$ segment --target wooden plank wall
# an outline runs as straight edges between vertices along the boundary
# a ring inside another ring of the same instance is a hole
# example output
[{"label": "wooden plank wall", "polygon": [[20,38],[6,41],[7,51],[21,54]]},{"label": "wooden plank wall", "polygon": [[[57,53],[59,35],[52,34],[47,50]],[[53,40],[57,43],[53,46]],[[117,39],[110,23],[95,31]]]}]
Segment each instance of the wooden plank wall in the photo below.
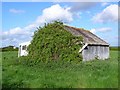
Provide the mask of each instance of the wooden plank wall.
[{"label": "wooden plank wall", "polygon": [[82,51],[83,61],[87,61],[92,60],[97,58],[100,59],[105,60],[103,59],[108,59],[109,57],[109,46],[87,46],[87,48],[86,48]]}]

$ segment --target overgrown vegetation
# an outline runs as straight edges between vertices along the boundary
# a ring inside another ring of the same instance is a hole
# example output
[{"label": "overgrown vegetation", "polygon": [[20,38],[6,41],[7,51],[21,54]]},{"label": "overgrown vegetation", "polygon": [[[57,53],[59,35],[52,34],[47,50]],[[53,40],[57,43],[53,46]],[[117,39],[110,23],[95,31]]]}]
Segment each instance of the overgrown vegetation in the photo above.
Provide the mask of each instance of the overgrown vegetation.
[{"label": "overgrown vegetation", "polygon": [[[118,51],[110,51],[110,59],[106,60],[98,60],[86,62],[79,63],[61,62],[51,62],[47,64],[42,62],[40,62],[35,65],[27,65],[24,63],[20,63],[18,62],[17,53],[16,51],[11,51],[13,52],[3,52],[2,57],[2,84],[3,88],[116,88],[118,87]],[[14,89],[10,89],[12,90]]]},{"label": "overgrown vegetation", "polygon": [[58,21],[54,21],[53,23],[44,24],[46,25],[43,27],[39,27],[37,31],[36,30],[33,37],[33,41],[32,39],[30,46],[29,44],[28,49],[29,54],[27,58],[28,58],[28,60],[39,62],[40,61],[46,62],[53,61],[63,61],[61,60],[68,61],[76,61],[78,62],[82,60],[82,57],[78,52],[81,46],[80,42],[82,41],[82,37],[78,37],[74,36],[69,32],[64,29],[64,27],[63,23]]}]

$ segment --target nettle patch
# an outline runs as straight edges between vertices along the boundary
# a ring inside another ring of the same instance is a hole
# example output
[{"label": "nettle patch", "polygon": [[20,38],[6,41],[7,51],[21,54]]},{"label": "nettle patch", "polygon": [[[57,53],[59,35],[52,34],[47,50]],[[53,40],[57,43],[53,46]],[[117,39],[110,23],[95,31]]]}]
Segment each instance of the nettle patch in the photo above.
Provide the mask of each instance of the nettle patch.
[{"label": "nettle patch", "polygon": [[28,47],[28,53],[29,53],[27,57],[29,57],[29,59],[34,60],[46,62],[53,61],[78,61],[78,62],[82,60],[82,55],[78,53],[79,49],[83,46],[79,43],[77,42],[82,42],[83,40],[83,38],[82,37],[78,37],[74,36],[69,32],[64,29],[64,27],[63,23],[58,21],[54,21],[53,23],[49,23],[44,25],[43,27],[39,27],[34,33],[33,40],[32,40],[30,45]]}]

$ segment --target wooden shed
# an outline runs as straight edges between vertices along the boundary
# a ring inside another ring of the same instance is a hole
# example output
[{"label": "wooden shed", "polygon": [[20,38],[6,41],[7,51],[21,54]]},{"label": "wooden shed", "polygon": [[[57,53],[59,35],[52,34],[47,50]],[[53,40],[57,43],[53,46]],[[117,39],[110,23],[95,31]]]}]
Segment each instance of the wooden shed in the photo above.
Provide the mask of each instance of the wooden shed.
[{"label": "wooden shed", "polygon": [[83,61],[87,61],[91,60],[98,59],[104,60],[109,58],[109,44],[94,34],[87,30],[82,29],[69,26],[65,26],[65,30],[69,31],[71,33],[75,36],[82,36],[83,38],[83,46],[79,51],[79,53],[82,53]]}]

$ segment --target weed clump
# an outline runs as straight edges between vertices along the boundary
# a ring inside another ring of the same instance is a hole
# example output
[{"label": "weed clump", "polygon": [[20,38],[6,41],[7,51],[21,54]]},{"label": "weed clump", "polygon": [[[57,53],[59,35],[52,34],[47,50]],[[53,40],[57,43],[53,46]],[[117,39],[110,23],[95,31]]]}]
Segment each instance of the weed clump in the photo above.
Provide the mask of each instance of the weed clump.
[{"label": "weed clump", "polygon": [[34,61],[34,60],[46,62],[53,61],[78,61],[78,62],[82,60],[82,56],[78,53],[79,50],[82,45],[79,43],[77,43],[83,40],[82,37],[77,37],[72,35],[71,33],[64,29],[64,25],[63,23],[58,21],[53,21],[55,22],[46,24],[42,27],[37,28],[37,29],[34,33],[33,40],[32,40],[30,45],[28,47],[28,54],[29,52],[28,56],[30,59]]}]

